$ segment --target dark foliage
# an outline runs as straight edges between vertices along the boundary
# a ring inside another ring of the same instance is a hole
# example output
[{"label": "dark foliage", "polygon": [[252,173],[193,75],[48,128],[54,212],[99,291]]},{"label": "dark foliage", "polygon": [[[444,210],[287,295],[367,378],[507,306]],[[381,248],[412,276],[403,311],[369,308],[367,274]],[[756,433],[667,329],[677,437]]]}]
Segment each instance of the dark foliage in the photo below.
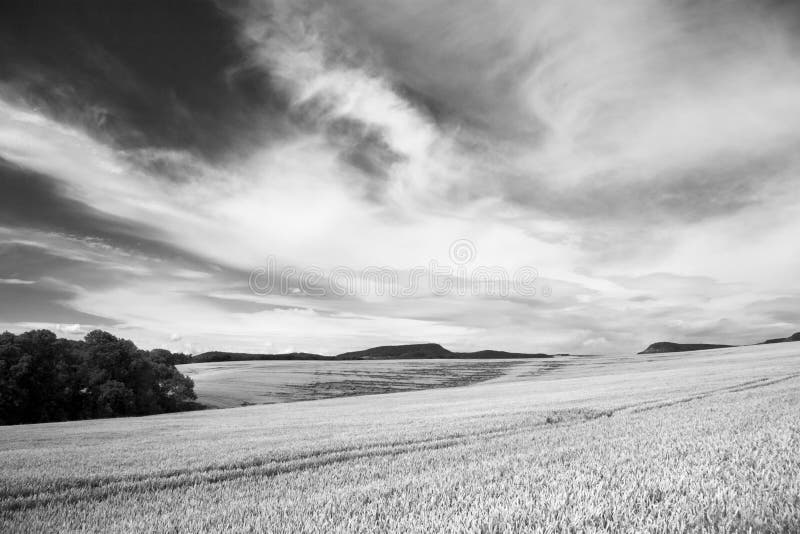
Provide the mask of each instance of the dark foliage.
[{"label": "dark foliage", "polygon": [[151,351],[140,350],[131,341],[117,338],[109,333],[98,330],[90,332],[82,342],[58,338],[49,330],[34,330],[18,335],[5,332],[0,335],[0,424],[34,423],[105,417],[144,415],[187,410],[199,408],[191,379],[179,373],[173,365],[191,360],[188,356],[159,349]]}]

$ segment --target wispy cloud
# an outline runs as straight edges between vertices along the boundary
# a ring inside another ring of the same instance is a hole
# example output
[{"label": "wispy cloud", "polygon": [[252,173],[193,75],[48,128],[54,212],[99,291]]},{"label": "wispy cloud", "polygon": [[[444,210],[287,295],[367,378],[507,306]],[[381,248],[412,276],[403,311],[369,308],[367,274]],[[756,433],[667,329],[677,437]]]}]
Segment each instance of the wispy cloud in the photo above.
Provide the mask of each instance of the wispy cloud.
[{"label": "wispy cloud", "polygon": [[[0,179],[9,193],[0,200],[0,289],[27,303],[23,314],[3,308],[2,327],[52,321],[66,332],[108,323],[147,344],[163,344],[178,350],[287,348],[334,351],[376,343],[434,340],[466,349],[489,345],[512,350],[629,351],[660,338],[740,342],[780,334],[791,322],[800,258],[793,244],[800,229],[800,100],[800,50],[796,30],[800,10],[787,4],[738,1],[677,2],[626,0],[609,5],[577,0],[479,2],[347,0],[334,5],[316,1],[252,0],[197,17],[198,29],[224,21],[230,55],[199,66],[183,43],[185,80],[210,80],[203,91],[122,48],[104,47],[102,37],[86,35],[81,49],[97,51],[91,65],[63,70],[61,82],[82,73],[64,98],[41,93],[52,105],[39,105],[22,93],[42,66],[33,61],[14,63],[24,80],[0,85]],[[448,262],[448,245],[461,237],[477,244],[476,266],[536,267],[553,292],[549,297],[436,296],[424,291],[410,299],[313,297],[296,293],[255,296],[247,289],[248,273],[273,256],[282,268],[387,266],[404,272],[433,260]],[[103,81],[112,71],[124,76],[127,96],[113,95],[120,85]],[[84,112],[94,104],[98,87],[109,94],[89,121]],[[81,113],[54,113],[74,105]],[[180,90],[164,95],[166,81]]]},{"label": "wispy cloud", "polygon": [[0,284],[21,285],[27,285],[34,284],[36,281],[18,279],[16,278],[0,278]]}]

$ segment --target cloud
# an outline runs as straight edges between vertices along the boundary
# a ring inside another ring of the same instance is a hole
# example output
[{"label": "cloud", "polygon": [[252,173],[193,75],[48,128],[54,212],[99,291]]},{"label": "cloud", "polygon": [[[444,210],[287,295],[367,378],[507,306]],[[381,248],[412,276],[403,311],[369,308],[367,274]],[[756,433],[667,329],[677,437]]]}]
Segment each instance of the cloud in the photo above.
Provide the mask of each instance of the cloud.
[{"label": "cloud", "polygon": [[797,169],[796,148],[800,139],[796,122],[785,118],[800,115],[795,95],[800,87],[800,72],[796,60],[796,40],[786,22],[786,14],[753,2],[695,2],[627,1],[608,6],[579,1],[504,2],[499,5],[476,2],[454,5],[443,2],[366,2],[350,0],[343,11],[359,22],[355,36],[366,34],[373,56],[385,58],[388,79],[397,79],[425,99],[450,104],[449,121],[470,132],[469,139],[483,139],[493,149],[480,151],[471,168],[455,187],[503,197],[558,216],[650,215],[649,225],[664,215],[699,219],[760,201],[758,183],[787,179],[786,167]]},{"label": "cloud", "polygon": [[0,309],[0,321],[9,323],[32,322],[47,322],[58,323],[76,321],[89,324],[110,326],[116,324],[113,319],[93,313],[87,313],[73,307],[70,303],[74,297],[74,293],[51,281],[42,281],[35,284],[0,284],[0,299],[4,304]]},{"label": "cloud", "polygon": [[[132,29],[110,41],[107,28],[68,18],[70,49],[53,36],[18,55],[0,83],[0,277],[0,289],[25,303],[17,309],[0,305],[4,326],[49,321],[64,325],[110,325],[146,346],[263,350],[265,340],[306,350],[321,346],[336,351],[402,341],[439,341],[455,348],[568,351],[638,350],[657,339],[742,342],[756,331],[786,329],[800,261],[792,244],[799,230],[800,73],[796,7],[769,2],[624,0],[610,5],[574,0],[477,2],[349,0],[337,3],[254,0],[216,8],[192,7],[180,22],[185,32],[159,32],[150,42]],[[450,243],[466,237],[477,246],[473,267],[536,268],[552,296],[434,296],[427,287],[409,298],[315,297],[299,292],[297,274],[305,269],[388,267],[403,273],[432,262],[447,263]],[[247,288],[249,273],[274,257],[274,269],[293,269],[286,294],[253,295]],[[176,27],[174,14],[161,22],[157,6],[129,24]],[[10,29],[0,57],[11,57],[17,37]],[[42,50],[63,54],[63,66],[44,63]],[[146,54],[133,52],[145,40]]]},{"label": "cloud", "polygon": [[[389,72],[367,42],[359,39],[353,24],[335,8],[314,2],[254,2],[238,14],[242,22],[244,40],[257,64],[268,73],[289,101],[291,116],[302,124],[323,134],[340,160],[365,173],[367,194],[390,198],[399,203],[406,195],[437,186],[437,180],[448,181],[459,162],[459,155],[448,132],[443,132],[432,117],[405,96],[403,89],[397,87]],[[376,186],[373,178],[392,178]]]},{"label": "cloud", "polygon": [[60,333],[73,335],[84,334],[88,332],[86,328],[79,324],[57,324],[55,327],[56,332]]},{"label": "cloud", "polygon": [[154,230],[140,223],[133,223],[107,213],[103,213],[88,205],[69,197],[63,184],[0,159],[0,187],[5,192],[0,199],[0,225],[24,227],[60,231],[64,233],[97,238],[103,238],[119,242],[143,239],[147,235],[155,234]]},{"label": "cloud", "polygon": [[25,280],[14,278],[0,278],[0,284],[23,285],[35,284],[35,281]]},{"label": "cloud", "polygon": [[14,0],[0,23],[0,61],[4,66],[0,81],[7,91],[16,93],[17,102],[39,110],[61,122],[73,124],[128,151],[153,147],[195,153],[212,160],[230,157],[230,152],[267,143],[290,128],[284,119],[284,103],[270,85],[269,76],[249,67],[243,50],[235,44],[237,29],[235,22],[212,2],[182,2],[179,8],[157,4],[133,11],[121,5],[108,4],[98,8],[93,2],[80,0],[69,6],[57,4],[42,6]]}]

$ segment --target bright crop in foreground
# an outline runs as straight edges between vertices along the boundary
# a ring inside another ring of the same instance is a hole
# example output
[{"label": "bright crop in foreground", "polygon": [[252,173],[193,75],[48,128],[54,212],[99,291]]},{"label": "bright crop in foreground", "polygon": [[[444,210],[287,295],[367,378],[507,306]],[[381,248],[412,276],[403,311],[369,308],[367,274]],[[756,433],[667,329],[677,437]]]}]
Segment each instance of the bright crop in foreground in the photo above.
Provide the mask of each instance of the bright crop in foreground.
[{"label": "bright crop in foreground", "polygon": [[[0,531],[168,531],[369,532],[690,531],[797,532],[800,524],[800,358],[785,349],[761,349],[757,356],[737,350],[710,355],[648,360],[609,360],[601,372],[589,365],[542,379],[460,388],[113,421],[20,427],[0,438],[3,481],[0,496]],[[715,374],[697,373],[709,365]]]}]

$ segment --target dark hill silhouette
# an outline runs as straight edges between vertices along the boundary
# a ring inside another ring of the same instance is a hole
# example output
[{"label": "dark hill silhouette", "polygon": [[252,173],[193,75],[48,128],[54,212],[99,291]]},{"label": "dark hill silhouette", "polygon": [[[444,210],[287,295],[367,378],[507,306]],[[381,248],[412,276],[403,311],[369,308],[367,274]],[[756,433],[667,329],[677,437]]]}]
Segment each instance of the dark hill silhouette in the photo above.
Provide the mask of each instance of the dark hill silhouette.
[{"label": "dark hill silhouette", "polygon": [[375,347],[359,351],[348,352],[337,355],[334,359],[345,360],[395,359],[414,359],[443,358],[452,357],[452,352],[438,344],[432,343],[418,344]]},{"label": "dark hill silhouette", "polygon": [[[737,345],[705,344],[682,344],[670,342],[658,342],[652,344],[637,354],[648,354],[693,351],[732,347]],[[755,345],[758,345],[791,342],[796,342],[800,341],[800,332],[798,332],[787,338],[781,338],[771,339]]]},{"label": "dark hill silhouette", "polygon": [[764,342],[761,344],[771,344],[775,343],[794,342],[800,341],[800,331],[791,336],[786,338],[771,339]]},{"label": "dark hill silhouette", "polygon": [[331,360],[332,358],[316,354],[306,353],[262,354],[240,353],[216,351],[210,351],[194,356],[190,363],[222,362],[231,361],[259,361],[264,360],[269,361],[274,360],[278,361],[293,360]]},{"label": "dark hill silhouette", "polygon": [[637,354],[643,354],[666,353],[692,351],[707,350],[719,348],[725,348],[732,347],[732,345],[708,344],[682,344],[670,342],[658,342],[652,344]]},{"label": "dark hill silhouette", "polygon": [[213,351],[200,354],[192,358],[192,363],[239,361],[328,360],[337,360],[341,361],[356,360],[428,359],[503,359],[526,358],[551,358],[551,355],[540,353],[531,354],[515,353],[493,350],[484,350],[473,352],[453,352],[438,344],[428,343],[422,344],[384,346],[375,347],[359,351],[346,352],[335,356],[326,356],[309,353],[261,354],[236,353]]},{"label": "dark hill silhouette", "polygon": [[[502,359],[525,358],[552,358],[553,355],[542,353],[535,353],[531,354],[521,353],[516,353],[494,350],[481,350],[481,351],[461,353],[453,353],[454,357],[468,359],[472,358],[477,359]],[[562,354],[562,356],[568,356],[568,354]]]}]

